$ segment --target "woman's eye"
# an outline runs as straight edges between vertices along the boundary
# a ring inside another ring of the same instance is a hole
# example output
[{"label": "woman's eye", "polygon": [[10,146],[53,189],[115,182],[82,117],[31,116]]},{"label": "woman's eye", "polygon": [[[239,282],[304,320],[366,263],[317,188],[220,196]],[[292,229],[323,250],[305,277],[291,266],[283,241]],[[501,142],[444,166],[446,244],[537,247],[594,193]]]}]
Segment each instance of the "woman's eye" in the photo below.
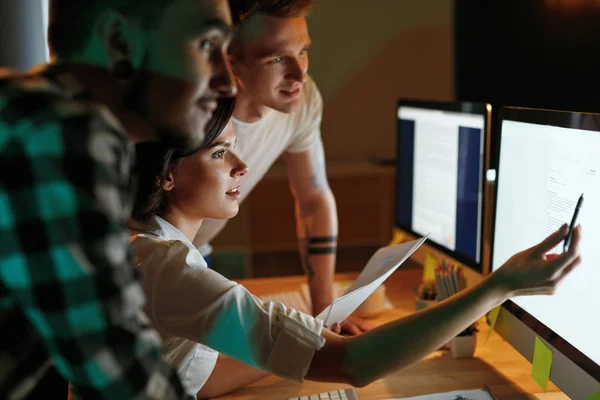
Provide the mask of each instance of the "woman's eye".
[{"label": "woman's eye", "polygon": [[213,154],[213,158],[218,158],[216,159],[224,158],[225,155],[227,151],[225,150],[221,150]]}]

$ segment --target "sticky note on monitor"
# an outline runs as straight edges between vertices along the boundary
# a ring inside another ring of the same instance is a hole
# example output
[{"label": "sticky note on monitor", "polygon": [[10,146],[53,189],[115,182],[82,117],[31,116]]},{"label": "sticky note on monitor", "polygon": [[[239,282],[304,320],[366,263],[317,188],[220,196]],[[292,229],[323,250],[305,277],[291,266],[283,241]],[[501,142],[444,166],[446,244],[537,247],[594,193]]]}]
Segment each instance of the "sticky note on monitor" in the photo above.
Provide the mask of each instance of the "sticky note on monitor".
[{"label": "sticky note on monitor", "polygon": [[423,267],[423,281],[435,280],[435,270],[437,266],[438,262],[437,258],[431,254],[427,254],[425,260]]},{"label": "sticky note on monitor", "polygon": [[406,234],[401,230],[396,228],[394,228],[393,233],[393,237],[390,243],[389,242],[389,246],[400,244],[405,242],[407,238]]},{"label": "sticky note on monitor", "polygon": [[532,376],[544,391],[547,392],[548,382],[549,384],[552,362],[552,352],[536,335],[533,359]]},{"label": "sticky note on monitor", "polygon": [[489,316],[489,328],[488,335],[487,335],[485,343],[488,341],[494,328],[498,318],[501,307],[502,306],[497,306],[490,311]]},{"label": "sticky note on monitor", "polygon": [[600,390],[594,394],[587,399],[588,400],[600,400]]}]

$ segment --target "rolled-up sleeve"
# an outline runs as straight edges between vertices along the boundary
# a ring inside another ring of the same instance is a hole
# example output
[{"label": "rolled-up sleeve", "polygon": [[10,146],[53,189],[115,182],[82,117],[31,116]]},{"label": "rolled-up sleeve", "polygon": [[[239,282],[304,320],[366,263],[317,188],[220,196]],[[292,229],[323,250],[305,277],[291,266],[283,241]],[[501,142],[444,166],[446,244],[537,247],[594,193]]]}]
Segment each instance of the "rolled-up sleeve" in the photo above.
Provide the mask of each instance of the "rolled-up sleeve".
[{"label": "rolled-up sleeve", "polygon": [[[189,256],[190,249],[180,242],[173,241],[141,244],[134,242],[134,247],[147,255],[139,265],[148,297],[148,311],[159,330],[198,342],[254,367],[262,369],[284,378],[303,381],[315,352],[324,345],[325,340],[320,334],[323,327],[322,321],[278,302],[266,302],[253,295],[242,286],[207,268],[191,265]],[[140,250],[140,245],[147,248]]]},{"label": "rolled-up sleeve", "polygon": [[[273,311],[275,322],[280,328],[279,333],[275,340],[269,355],[267,366],[269,370],[281,376],[301,381],[307,373],[315,351],[323,347],[325,340],[320,334],[323,327],[323,322],[308,315],[294,309],[287,309],[288,312],[279,310]],[[272,307],[275,303],[265,303]],[[277,306],[285,307],[281,303],[277,303]]]}]

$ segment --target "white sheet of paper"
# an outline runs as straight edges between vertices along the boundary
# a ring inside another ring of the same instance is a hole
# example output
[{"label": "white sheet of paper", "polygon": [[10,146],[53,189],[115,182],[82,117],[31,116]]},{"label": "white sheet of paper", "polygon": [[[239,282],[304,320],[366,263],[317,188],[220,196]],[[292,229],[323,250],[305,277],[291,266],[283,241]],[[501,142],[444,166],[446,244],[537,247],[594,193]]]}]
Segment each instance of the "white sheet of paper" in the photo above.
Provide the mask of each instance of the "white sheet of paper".
[{"label": "white sheet of paper", "polygon": [[482,389],[473,390],[457,391],[442,393],[437,393],[413,397],[405,398],[387,399],[390,400],[493,400],[493,398],[488,391]]},{"label": "white sheet of paper", "polygon": [[355,282],[347,288],[343,296],[337,299],[316,317],[324,321],[324,325],[328,328],[347,319],[391,274],[423,244],[429,235],[427,235],[417,240],[397,245],[385,247],[378,250],[371,258]]}]

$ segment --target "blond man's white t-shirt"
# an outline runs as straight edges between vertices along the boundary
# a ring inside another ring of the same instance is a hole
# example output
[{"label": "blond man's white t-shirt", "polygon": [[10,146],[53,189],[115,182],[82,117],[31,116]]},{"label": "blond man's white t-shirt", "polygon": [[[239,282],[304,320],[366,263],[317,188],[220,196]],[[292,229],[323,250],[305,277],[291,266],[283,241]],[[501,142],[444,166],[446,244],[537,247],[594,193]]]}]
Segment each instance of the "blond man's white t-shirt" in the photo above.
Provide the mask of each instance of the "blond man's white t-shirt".
[{"label": "blond man's white t-shirt", "polygon": [[[232,118],[233,128],[237,139],[236,148],[236,153],[249,167],[249,173],[241,180],[240,191],[241,195],[239,202],[243,201],[246,197],[267,172],[272,165],[284,152],[297,153],[308,151],[322,138],[320,129],[322,117],[323,103],[320,93],[314,81],[309,77],[303,86],[300,104],[293,112],[286,114],[272,109],[264,116],[259,121],[248,123]],[[209,255],[212,250],[209,244],[225,226],[227,220],[206,219],[194,240],[194,244],[204,256]]]}]

